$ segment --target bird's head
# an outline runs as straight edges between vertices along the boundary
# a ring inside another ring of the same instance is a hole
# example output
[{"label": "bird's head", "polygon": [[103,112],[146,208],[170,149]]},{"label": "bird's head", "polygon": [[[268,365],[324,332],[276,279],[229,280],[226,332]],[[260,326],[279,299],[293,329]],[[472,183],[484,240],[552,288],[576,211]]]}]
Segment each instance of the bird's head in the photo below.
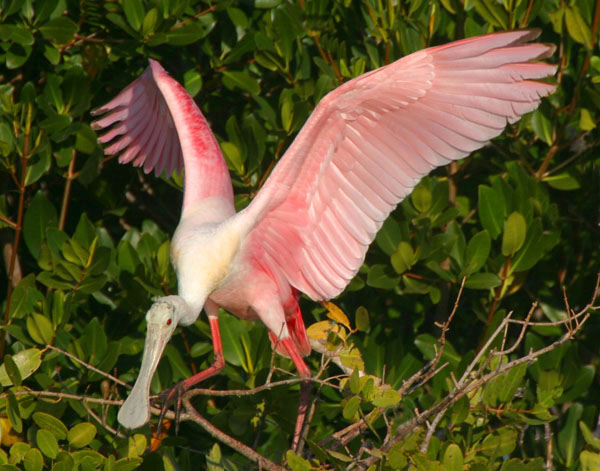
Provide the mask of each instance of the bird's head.
[{"label": "bird's head", "polygon": [[141,368],[135,384],[129,396],[118,412],[118,421],[127,428],[132,429],[140,427],[150,420],[150,408],[149,397],[151,381],[165,347],[180,321],[190,317],[190,307],[180,296],[168,296],[157,299],[149,309],[146,316],[147,330]]}]

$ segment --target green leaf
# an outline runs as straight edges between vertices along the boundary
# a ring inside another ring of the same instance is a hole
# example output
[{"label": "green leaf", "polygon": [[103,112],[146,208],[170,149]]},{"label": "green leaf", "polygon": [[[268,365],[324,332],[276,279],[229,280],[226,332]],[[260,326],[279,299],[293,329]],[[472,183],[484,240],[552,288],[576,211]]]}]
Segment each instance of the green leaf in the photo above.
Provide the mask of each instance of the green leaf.
[{"label": "green leaf", "polygon": [[39,4],[36,4],[35,16],[34,21],[36,23],[45,22],[55,10],[58,4],[58,0],[45,0]]},{"label": "green leaf", "polygon": [[8,401],[6,408],[6,413],[11,424],[16,433],[21,433],[23,429],[23,424],[20,413],[19,408],[18,402],[15,395],[10,389],[7,393],[7,397]]},{"label": "green leaf", "polygon": [[480,185],[478,188],[478,210],[480,219],[483,226],[486,229],[493,239],[496,239],[502,231],[502,227],[505,215],[505,211],[504,200],[502,196],[498,194],[496,190],[488,186]]},{"label": "green leaf", "polygon": [[54,66],[58,65],[60,61],[61,55],[60,49],[51,44],[47,44],[45,45],[44,46],[44,57]]},{"label": "green leaf", "polygon": [[123,0],[123,9],[127,20],[129,24],[135,31],[139,31],[141,27],[144,20],[145,13],[143,4],[141,0]]},{"label": "green leaf", "polygon": [[242,9],[232,7],[227,8],[227,13],[233,24],[240,28],[245,29],[247,28],[249,23],[246,15]]},{"label": "green leaf", "polygon": [[25,455],[23,462],[25,471],[42,471],[44,466],[44,462],[43,457],[41,453],[38,449],[32,448]]},{"label": "green leaf", "polygon": [[103,326],[100,323],[97,318],[92,318],[85,328],[84,333],[81,340],[87,354],[87,357],[92,365],[96,365],[104,356],[107,350],[108,342]]},{"label": "green leaf", "polygon": [[597,438],[584,422],[580,420],[578,424],[583,436],[587,444],[593,448],[598,452],[600,452],[600,438]]},{"label": "green leaf", "polygon": [[417,261],[418,257],[413,250],[411,245],[407,242],[401,241],[395,253],[391,257],[391,263],[396,273],[401,274],[410,269]]},{"label": "green leaf", "polygon": [[5,122],[0,122],[0,154],[5,157],[9,155],[14,147],[14,134],[10,126]]},{"label": "green leaf", "polygon": [[82,471],[86,468],[90,470],[97,470],[105,462],[105,458],[99,453],[95,451],[90,449],[78,451],[71,451],[70,455],[75,465],[70,467],[66,469],[80,469]]},{"label": "green leaf", "polygon": [[359,374],[358,369],[354,369],[353,373],[350,376],[349,381],[348,379],[348,384],[352,393],[355,394],[359,394],[360,392],[360,378]]},{"label": "green leaf", "polygon": [[20,319],[33,312],[36,306],[40,304],[44,299],[44,297],[36,288],[34,274],[29,274],[21,280],[13,292],[11,297],[10,316],[11,319]]},{"label": "green leaf", "polygon": [[294,104],[292,98],[288,95],[281,95],[285,97],[281,106],[281,118],[282,126],[285,131],[289,132],[291,128],[294,116]]},{"label": "green leaf", "polygon": [[469,414],[470,410],[470,406],[468,398],[464,396],[459,400],[458,400],[450,410],[451,410],[450,420],[453,425],[459,425],[463,423],[467,418]]},{"label": "green leaf", "polygon": [[523,363],[513,368],[508,372],[500,376],[502,385],[502,387],[499,392],[498,397],[501,402],[507,402],[511,400],[518,388],[522,385],[523,379],[527,370],[527,364]]},{"label": "green leaf", "polygon": [[508,16],[506,11],[494,0],[474,0],[473,3],[477,11],[487,22],[504,30],[508,29]]},{"label": "green leaf", "polygon": [[244,175],[244,163],[241,151],[234,143],[225,141],[221,143],[221,147],[226,161],[229,168],[234,171],[239,175]]},{"label": "green leaf", "polygon": [[130,35],[134,37],[136,36],[135,32],[124,19],[123,16],[115,13],[108,13],[105,18],[119,27],[125,31]]},{"label": "green leaf", "polygon": [[67,436],[70,446],[77,448],[82,448],[86,446],[95,438],[96,434],[96,427],[92,424],[88,422],[83,422],[76,425],[69,430]]},{"label": "green leaf", "polygon": [[[22,381],[32,375],[41,365],[41,351],[36,348],[23,350],[13,355],[12,358],[18,369]],[[5,387],[13,384],[7,373],[5,365],[4,364],[0,366],[0,384]]]},{"label": "green leaf", "polygon": [[581,188],[581,186],[577,179],[571,173],[567,172],[563,172],[558,174],[549,176],[543,178],[543,181],[548,183],[551,187],[558,190],[567,191],[576,190]]},{"label": "green leaf", "polygon": [[145,37],[154,33],[158,22],[159,14],[157,8],[151,8],[145,15],[142,23],[141,34]]},{"label": "green leaf", "polygon": [[447,471],[463,471],[463,464],[464,460],[462,452],[459,446],[453,443],[447,447],[443,457],[443,463]]},{"label": "green leaf", "polygon": [[595,368],[591,365],[586,365],[576,369],[576,379],[573,385],[564,392],[561,396],[559,402],[564,404],[585,395],[589,390],[594,380],[595,374]]},{"label": "green leaf", "polygon": [[540,220],[536,219],[532,223],[528,230],[525,242],[514,258],[510,268],[511,272],[519,272],[528,270],[534,266],[543,256],[545,252],[543,243],[542,242],[542,228]]},{"label": "green leaf", "polygon": [[52,415],[42,412],[37,412],[33,414],[33,419],[36,424],[41,428],[45,429],[51,432],[58,440],[62,440],[67,438],[68,429],[60,420]]},{"label": "green leaf", "polygon": [[79,219],[77,226],[73,235],[73,240],[79,244],[84,250],[80,252],[80,257],[83,263],[86,263],[88,256],[87,250],[92,248],[92,247],[97,241],[97,236],[96,229],[88,217],[86,213],[83,213]]},{"label": "green leaf", "polygon": [[77,131],[75,143],[75,149],[83,153],[88,154],[92,154],[98,147],[96,134],[88,124],[82,123],[82,124],[78,131]]},{"label": "green leaf", "polygon": [[16,69],[22,67],[27,61],[31,54],[32,50],[32,46],[24,46],[16,43],[12,43],[6,53],[6,67],[9,69]]},{"label": "green leaf", "polygon": [[370,267],[367,276],[367,285],[377,288],[387,289],[389,290],[394,288],[398,283],[400,279],[399,277],[392,277],[387,274],[387,266],[382,264],[377,264]]},{"label": "green leaf", "polygon": [[474,235],[471,239],[470,239],[466,249],[465,258],[465,264],[461,274],[461,276],[468,276],[478,271],[483,266],[489,255],[491,248],[491,238],[486,229]]},{"label": "green leaf", "polygon": [[597,453],[595,453],[585,450],[581,452],[580,457],[581,467],[581,471],[597,471],[600,467],[600,455]]},{"label": "green leaf", "polygon": [[[168,360],[170,365],[175,379],[184,379],[190,377],[192,374],[187,364],[178,350],[172,345],[168,345],[165,349],[165,356]],[[247,352],[247,348],[245,351]]]},{"label": "green leaf", "polygon": [[430,190],[424,185],[419,185],[411,192],[411,200],[414,206],[418,211],[422,213],[426,213],[431,207],[432,203],[432,194]]},{"label": "green leaf", "polygon": [[465,283],[465,287],[471,289],[479,289],[483,290],[495,288],[501,284],[501,279],[496,275],[492,273],[475,273],[468,278]]},{"label": "green leaf", "polygon": [[584,19],[579,9],[579,6],[575,3],[571,3],[571,5],[566,8],[565,17],[567,28],[570,36],[577,42],[583,45],[590,50],[593,48],[593,43],[592,34],[590,28]]},{"label": "green leaf", "polygon": [[510,454],[516,447],[518,434],[515,430],[507,427],[504,427],[499,429],[495,432],[486,436],[482,443],[480,448],[483,454],[490,456],[495,456],[499,457]]},{"label": "green leaf", "polygon": [[33,313],[27,318],[26,324],[28,332],[30,336],[36,343],[44,345],[51,344],[54,337],[54,331],[50,320],[41,314]]},{"label": "green leaf", "polygon": [[199,93],[202,88],[203,82],[201,73],[194,69],[190,69],[184,73],[184,86],[187,92],[193,97]]},{"label": "green leaf", "polygon": [[397,391],[393,389],[381,389],[381,388],[374,391],[371,402],[377,407],[391,407],[399,404],[402,398],[401,394]]},{"label": "green leaf", "polygon": [[359,331],[366,332],[370,329],[370,321],[369,314],[367,310],[364,306],[359,306],[356,311],[355,316],[355,323],[356,327]]},{"label": "green leaf", "polygon": [[532,121],[531,121],[533,129],[537,137],[548,145],[552,145],[553,140],[552,131],[552,124],[550,120],[542,110],[543,109],[536,109],[532,115]]},{"label": "green leaf", "polygon": [[4,356],[4,364],[5,370],[10,382],[16,386],[20,386],[22,380],[19,369],[12,356],[8,354]]},{"label": "green leaf", "polygon": [[196,42],[203,38],[210,30],[204,28],[200,22],[193,22],[169,31],[167,34],[167,41],[170,45],[177,46],[185,46]]},{"label": "green leaf", "polygon": [[49,458],[54,459],[56,458],[59,452],[59,448],[57,440],[55,436],[49,431],[45,429],[39,429],[36,434],[36,441],[39,448],[42,453]]},{"label": "green leaf", "polygon": [[278,6],[282,1],[283,0],[254,0],[254,6],[259,9],[271,9]]},{"label": "green leaf", "polygon": [[246,330],[243,326],[240,320],[231,316],[221,316],[219,320],[221,329],[223,351],[227,362],[237,366],[242,366],[247,372],[248,364],[248,359],[244,345],[248,346],[250,343],[250,339]]},{"label": "green leaf", "polygon": [[516,211],[511,213],[505,222],[502,243],[502,252],[504,256],[513,256],[522,246],[525,241],[527,229],[525,218],[518,212]]},{"label": "green leaf", "polygon": [[56,41],[59,44],[65,44],[70,42],[78,31],[79,29],[77,24],[73,20],[66,16],[60,16],[51,20],[42,26],[40,27],[40,31],[45,39]]},{"label": "green leaf", "polygon": [[380,249],[390,257],[397,249],[398,245],[402,239],[401,227],[391,215],[385,221],[376,236],[375,240]]},{"label": "green leaf", "polygon": [[229,88],[233,88],[237,87],[253,95],[258,95],[260,92],[260,87],[257,80],[249,75],[248,71],[233,71],[227,70],[222,72],[223,76],[223,83]]},{"label": "green leaf", "polygon": [[579,128],[584,131],[590,131],[596,128],[596,124],[594,120],[590,111],[586,108],[581,108],[580,113]]},{"label": "green leaf", "polygon": [[72,118],[67,115],[60,115],[56,114],[48,117],[40,122],[40,126],[49,133],[53,137],[59,133],[63,132],[72,122]]},{"label": "green leaf", "polygon": [[583,413],[583,406],[579,403],[572,403],[568,410],[567,420],[563,428],[559,431],[557,439],[558,443],[558,447],[565,461],[565,466],[570,467],[575,463],[576,457],[576,451],[578,448],[578,425]]},{"label": "green leaf", "polygon": [[55,208],[41,191],[38,191],[31,202],[25,213],[23,225],[23,234],[25,242],[32,256],[37,259],[40,253],[41,246],[47,227],[56,227],[58,218]]},{"label": "green leaf", "polygon": [[414,468],[420,471],[445,471],[445,468],[437,461],[432,460],[428,456],[423,453],[416,453],[409,457],[414,464]]},{"label": "green leaf", "polygon": [[299,456],[292,450],[288,450],[286,453],[286,458],[287,464],[291,471],[310,471],[312,468],[309,461]]},{"label": "green leaf", "polygon": [[46,174],[50,168],[51,164],[51,157],[50,153],[42,150],[34,154],[28,163],[26,174],[26,178],[25,182],[26,186],[28,186],[37,181]]},{"label": "green leaf", "polygon": [[355,416],[361,404],[361,400],[359,396],[352,396],[345,405],[343,409],[343,417],[347,420],[352,420]]},{"label": "green leaf", "polygon": [[34,44],[34,37],[30,30],[17,25],[4,24],[0,24],[0,37],[3,39],[7,39],[23,46],[30,46]]}]

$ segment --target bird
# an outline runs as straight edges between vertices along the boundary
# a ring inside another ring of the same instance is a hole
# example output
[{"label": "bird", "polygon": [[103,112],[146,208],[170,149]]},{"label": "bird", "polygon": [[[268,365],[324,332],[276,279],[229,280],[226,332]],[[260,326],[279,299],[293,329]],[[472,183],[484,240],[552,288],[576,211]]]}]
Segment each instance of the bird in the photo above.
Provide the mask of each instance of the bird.
[{"label": "bird", "polygon": [[150,421],[150,383],[164,349],[177,327],[193,325],[203,308],[209,320],[215,359],[211,367],[173,386],[161,398],[170,403],[186,390],[218,373],[225,366],[219,327],[219,307],[242,319],[263,321],[276,352],[291,358],[302,380],[300,403],[293,438],[293,447],[300,439],[310,395],[310,371],[303,358],[312,351],[298,302],[301,293],[316,301],[329,300],[342,292],[362,265],[368,248],[389,214],[426,174],[436,168],[463,157],[482,147],[525,114],[536,109],[543,98],[554,92],[556,85],[542,80],[554,76],[557,66],[542,61],[553,54],[555,46],[534,41],[541,31],[532,29],[487,34],[424,49],[343,83],[321,100],[251,202],[236,213],[230,175],[217,140],[201,110],[183,87],[153,58],[144,73],[110,101],[92,112],[97,118],[92,124],[107,155],[121,154],[118,161],[169,176],[184,169],[183,202],[179,223],[172,238],[170,257],[177,276],[178,294],[156,298],[146,315],[147,331],[140,370],[132,391],[118,412],[118,421],[126,428],[135,429]]}]

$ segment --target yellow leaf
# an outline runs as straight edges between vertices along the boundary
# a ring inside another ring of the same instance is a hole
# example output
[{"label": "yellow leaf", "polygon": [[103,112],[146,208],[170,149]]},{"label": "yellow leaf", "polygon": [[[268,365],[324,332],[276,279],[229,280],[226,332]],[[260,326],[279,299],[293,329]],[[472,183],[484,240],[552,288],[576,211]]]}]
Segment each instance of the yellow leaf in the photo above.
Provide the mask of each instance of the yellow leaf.
[{"label": "yellow leaf", "polygon": [[339,324],[341,324],[348,328],[348,330],[352,330],[350,324],[349,320],[345,313],[336,305],[330,302],[323,302],[324,306],[327,308],[328,312],[327,316]]},{"label": "yellow leaf", "polygon": [[365,368],[360,351],[355,347],[351,347],[351,348],[344,350],[340,353],[340,359],[342,364],[347,367],[353,370],[356,369],[363,372]]},{"label": "yellow leaf", "polygon": [[11,446],[15,443],[24,441],[22,436],[14,431],[10,422],[9,418],[0,418],[1,432],[1,445],[7,448]]},{"label": "yellow leaf", "polygon": [[315,340],[327,340],[328,335],[334,325],[331,321],[326,320],[315,323],[311,325],[307,328],[307,336]]},{"label": "yellow leaf", "polygon": [[580,117],[579,128],[584,131],[590,131],[596,127],[594,120],[589,110],[585,108],[580,108]]}]

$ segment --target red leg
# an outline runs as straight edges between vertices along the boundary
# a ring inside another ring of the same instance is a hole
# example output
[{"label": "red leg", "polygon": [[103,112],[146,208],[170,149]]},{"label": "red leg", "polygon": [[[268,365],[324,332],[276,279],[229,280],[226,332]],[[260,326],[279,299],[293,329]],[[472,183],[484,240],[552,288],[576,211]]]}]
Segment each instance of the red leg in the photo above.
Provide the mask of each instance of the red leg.
[{"label": "red leg", "polygon": [[221,340],[218,317],[209,316],[208,318],[211,332],[214,354],[214,360],[212,365],[208,368],[182,381],[183,387],[187,390],[192,386],[219,373],[223,368],[225,364]]},{"label": "red leg", "polygon": [[296,450],[299,444],[306,418],[310,398],[310,394],[312,387],[312,383],[308,379],[312,376],[310,371],[299,352],[292,338],[288,337],[289,338],[280,339],[279,342],[285,350],[294,363],[300,375],[305,380],[301,382],[300,400],[292,445],[292,449]]}]

